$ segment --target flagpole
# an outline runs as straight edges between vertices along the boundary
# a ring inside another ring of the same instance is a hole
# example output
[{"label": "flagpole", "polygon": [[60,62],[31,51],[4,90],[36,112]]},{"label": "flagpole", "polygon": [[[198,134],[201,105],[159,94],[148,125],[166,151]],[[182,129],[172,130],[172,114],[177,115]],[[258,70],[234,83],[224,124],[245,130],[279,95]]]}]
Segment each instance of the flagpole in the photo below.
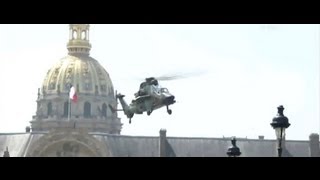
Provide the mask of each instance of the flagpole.
[{"label": "flagpole", "polygon": [[70,97],[68,97],[69,101],[68,99],[69,105],[68,110],[69,108],[68,113],[68,120],[70,123],[71,110],[71,102]]},{"label": "flagpole", "polygon": [[[70,124],[71,121],[70,119],[71,115],[71,98],[73,102],[77,102],[77,97],[75,88],[71,85],[70,87],[69,96],[69,107],[68,120]],[[74,123],[74,129],[75,127],[75,121]]]}]

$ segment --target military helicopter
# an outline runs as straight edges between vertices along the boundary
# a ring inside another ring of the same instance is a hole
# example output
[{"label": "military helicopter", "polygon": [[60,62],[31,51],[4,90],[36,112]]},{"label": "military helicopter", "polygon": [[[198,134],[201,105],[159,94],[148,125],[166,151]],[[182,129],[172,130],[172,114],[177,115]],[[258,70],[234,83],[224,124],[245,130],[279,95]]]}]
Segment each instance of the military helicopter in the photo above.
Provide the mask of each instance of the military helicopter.
[{"label": "military helicopter", "polygon": [[145,78],[145,81],[140,84],[139,91],[133,95],[135,96],[129,106],[124,99],[124,95],[116,93],[116,99],[120,101],[122,109],[118,110],[114,108],[109,104],[109,106],[112,112],[119,111],[124,111],[124,113],[129,119],[129,123],[131,123],[131,118],[136,114],[142,114],[146,111],[148,116],[155,110],[166,106],[167,112],[170,116],[173,110],[169,109],[169,105],[175,104],[175,96],[169,93],[168,89],[160,86],[158,80],[170,80],[178,78],[178,76],[163,76],[158,78],[153,77]]}]

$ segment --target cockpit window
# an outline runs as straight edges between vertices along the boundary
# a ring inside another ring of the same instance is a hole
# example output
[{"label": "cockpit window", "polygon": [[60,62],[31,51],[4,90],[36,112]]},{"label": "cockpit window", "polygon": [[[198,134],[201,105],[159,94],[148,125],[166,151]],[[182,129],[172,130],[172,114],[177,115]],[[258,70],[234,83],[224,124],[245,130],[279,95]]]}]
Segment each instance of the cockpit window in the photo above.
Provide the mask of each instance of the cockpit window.
[{"label": "cockpit window", "polygon": [[164,93],[168,93],[168,89],[166,88],[161,88],[161,92]]}]

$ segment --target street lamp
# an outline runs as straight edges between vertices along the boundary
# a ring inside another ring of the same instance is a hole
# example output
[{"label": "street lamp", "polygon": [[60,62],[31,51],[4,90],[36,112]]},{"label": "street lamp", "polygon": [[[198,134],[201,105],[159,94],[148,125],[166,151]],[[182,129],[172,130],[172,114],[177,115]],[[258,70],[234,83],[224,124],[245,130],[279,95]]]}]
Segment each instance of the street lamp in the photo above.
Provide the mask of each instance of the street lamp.
[{"label": "street lamp", "polygon": [[288,118],[283,114],[284,107],[281,104],[278,108],[278,114],[273,119],[271,125],[275,130],[277,139],[278,141],[278,157],[281,157],[282,153],[282,145],[281,147],[282,139],[286,138],[285,137],[285,129],[289,127],[290,125]]},{"label": "street lamp", "polygon": [[236,138],[234,137],[233,136],[231,140],[232,146],[229,147],[227,153],[228,156],[231,157],[236,157],[241,155],[240,149],[236,146]]}]

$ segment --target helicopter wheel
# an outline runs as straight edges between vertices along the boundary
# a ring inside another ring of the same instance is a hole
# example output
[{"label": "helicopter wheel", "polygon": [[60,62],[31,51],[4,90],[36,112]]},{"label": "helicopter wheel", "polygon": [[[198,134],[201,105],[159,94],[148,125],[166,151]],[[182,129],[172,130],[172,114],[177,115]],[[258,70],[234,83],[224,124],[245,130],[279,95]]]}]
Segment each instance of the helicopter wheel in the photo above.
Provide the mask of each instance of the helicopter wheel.
[{"label": "helicopter wheel", "polygon": [[167,114],[171,115],[172,114],[172,110],[170,109],[166,111],[169,113]]},{"label": "helicopter wheel", "polygon": [[147,111],[147,115],[149,116],[150,115],[152,111]]},{"label": "helicopter wheel", "polygon": [[129,124],[131,124],[131,117],[129,120]]}]

